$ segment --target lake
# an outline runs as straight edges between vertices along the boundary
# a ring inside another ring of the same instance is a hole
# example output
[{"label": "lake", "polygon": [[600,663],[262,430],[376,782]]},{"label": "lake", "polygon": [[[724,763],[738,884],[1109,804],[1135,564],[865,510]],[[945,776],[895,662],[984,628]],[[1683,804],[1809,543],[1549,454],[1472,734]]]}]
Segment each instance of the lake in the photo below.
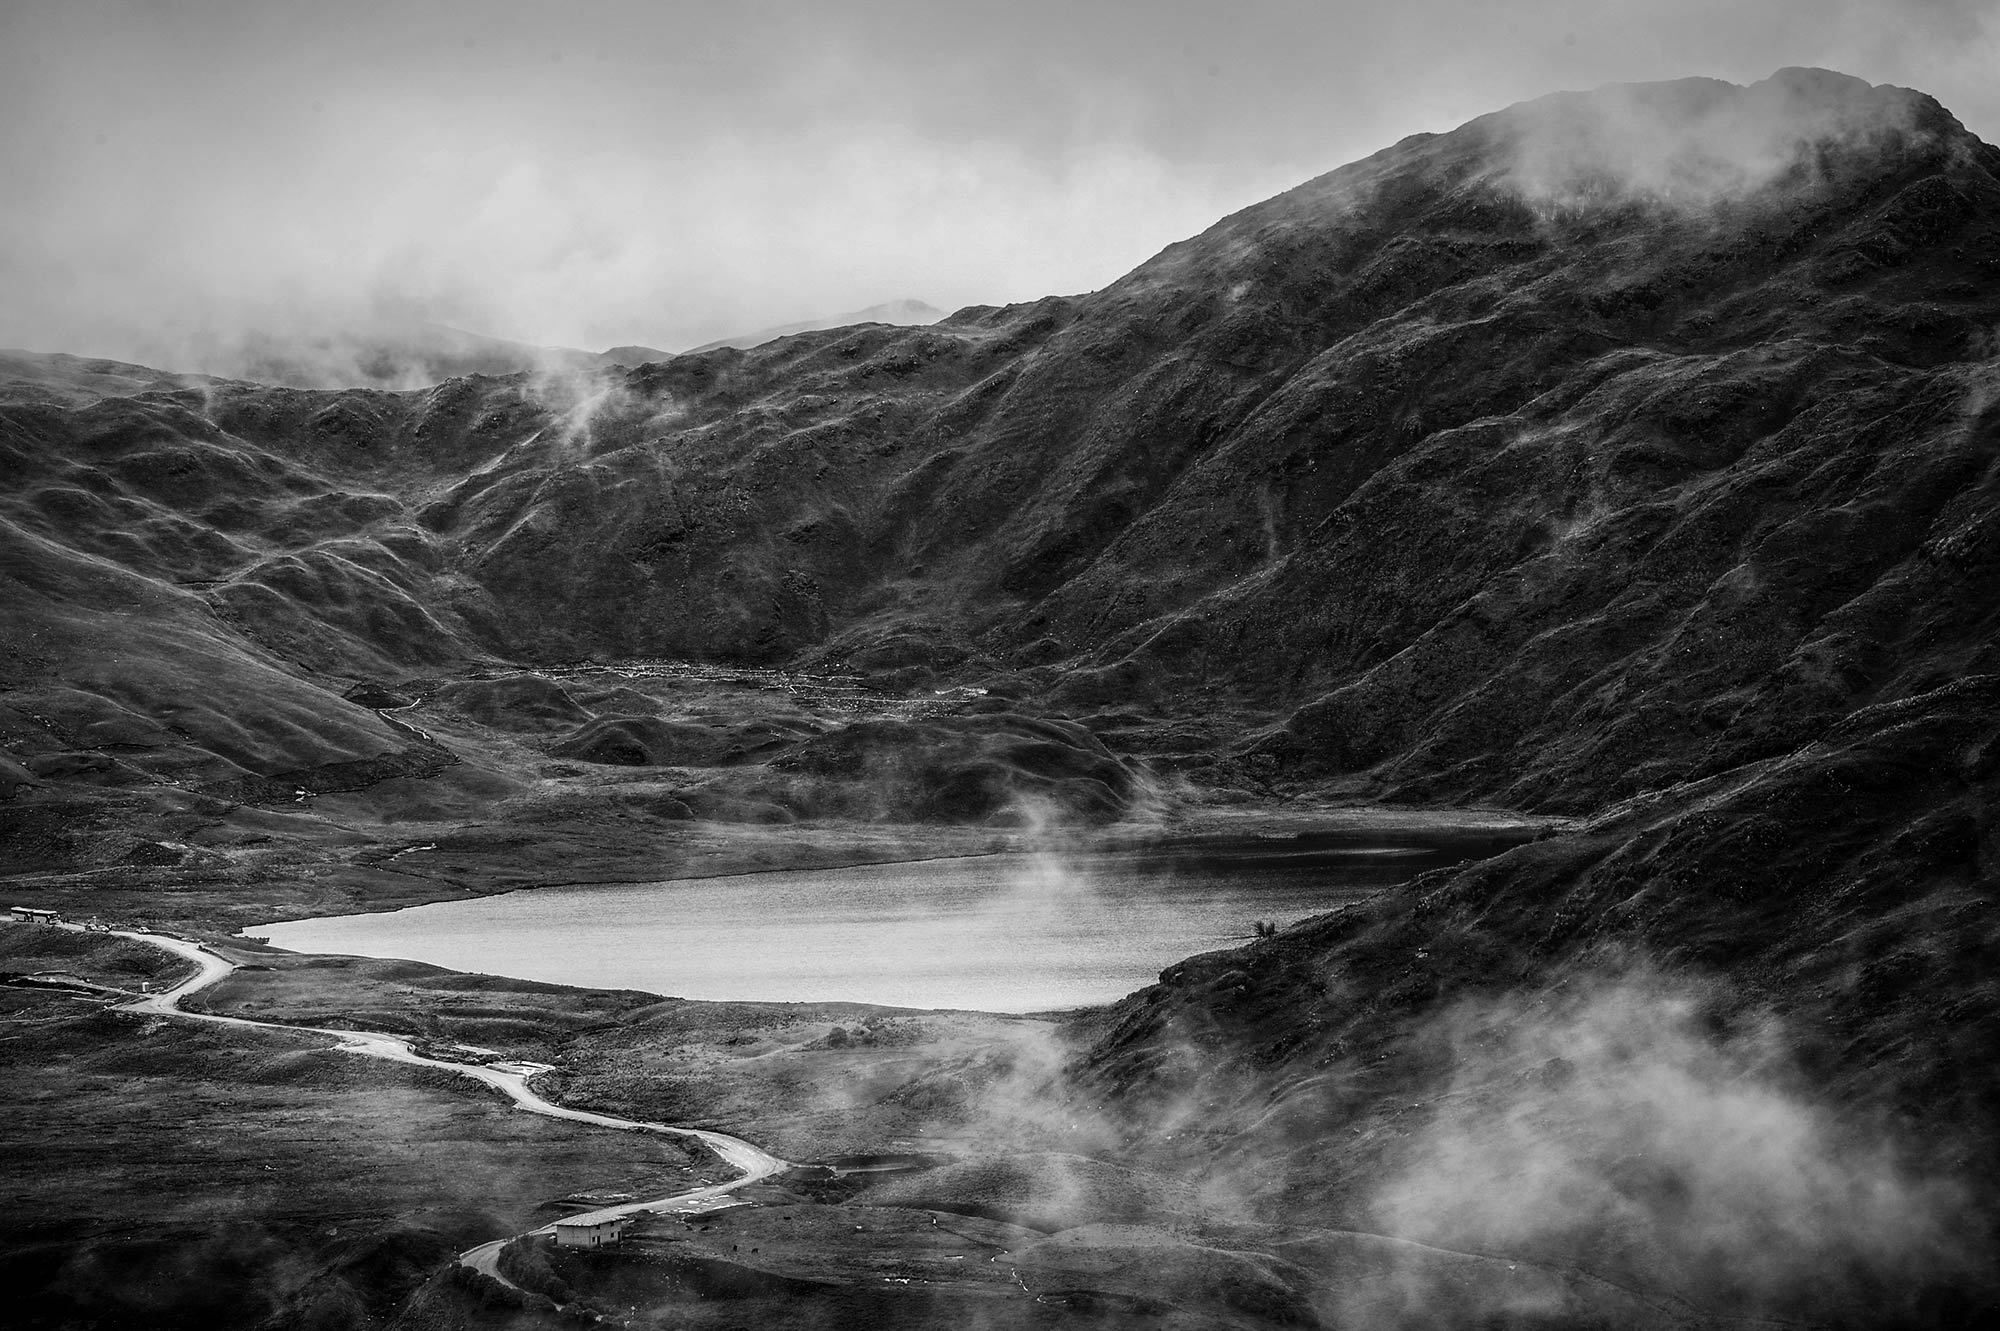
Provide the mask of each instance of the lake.
[{"label": "lake", "polygon": [[1026,1012],[1108,1002],[1153,982],[1161,969],[1191,954],[1239,945],[1262,919],[1287,924],[1364,897],[1433,865],[1470,858],[1465,847],[1318,845],[1308,837],[1173,853],[1009,854],[621,885],[551,887],[400,910],[263,925],[246,931],[292,951],[416,960],[463,971],[708,1000],[843,1001],[910,1007]]}]

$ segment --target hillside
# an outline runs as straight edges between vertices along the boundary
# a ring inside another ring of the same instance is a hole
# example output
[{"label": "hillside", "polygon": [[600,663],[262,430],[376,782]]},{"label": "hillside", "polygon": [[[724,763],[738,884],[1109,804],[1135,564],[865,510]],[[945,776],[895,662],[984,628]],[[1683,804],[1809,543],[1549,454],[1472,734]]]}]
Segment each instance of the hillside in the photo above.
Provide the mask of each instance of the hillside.
[{"label": "hillside", "polygon": [[1843,1326],[1980,1325],[2000,1299],[1993,1202],[2000,1179],[2000,1102],[1987,1053],[2000,1039],[2000,930],[1993,911],[2000,773],[2000,681],[1987,675],[1857,713],[1799,752],[1609,808],[1574,831],[1286,930],[1269,942],[1193,958],[1164,972],[1160,984],[1079,1022],[1073,1112],[1105,1114],[1128,1155],[1275,1223],[1398,1235],[1452,1250],[1527,1256],[1683,1297],[1709,1311]]}]

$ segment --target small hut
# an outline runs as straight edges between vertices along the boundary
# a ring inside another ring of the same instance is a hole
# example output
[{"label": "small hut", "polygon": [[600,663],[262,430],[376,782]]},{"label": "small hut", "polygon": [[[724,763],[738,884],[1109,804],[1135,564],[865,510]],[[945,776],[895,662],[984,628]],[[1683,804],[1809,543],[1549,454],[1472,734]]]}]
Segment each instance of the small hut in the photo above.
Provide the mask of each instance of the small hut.
[{"label": "small hut", "polygon": [[615,1243],[625,1228],[636,1217],[620,1208],[609,1208],[566,1217],[553,1225],[558,1246],[597,1248]]}]

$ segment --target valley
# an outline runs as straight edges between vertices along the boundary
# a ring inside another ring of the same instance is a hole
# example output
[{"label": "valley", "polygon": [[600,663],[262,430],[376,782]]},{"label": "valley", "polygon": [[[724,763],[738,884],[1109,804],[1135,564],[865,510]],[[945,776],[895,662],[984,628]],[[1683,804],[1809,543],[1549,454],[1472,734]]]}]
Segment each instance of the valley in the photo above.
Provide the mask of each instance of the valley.
[{"label": "valley", "polygon": [[[596,360],[388,389],[282,387],[45,351],[0,351],[0,877],[15,904],[126,933],[1,925],[11,1193],[4,1257],[30,1326],[402,1328],[636,1326],[1977,1327],[2000,1305],[2000,914],[2000,155],[1924,93],[1791,68],[1748,86],[1698,79],[1558,94],[1404,141],[1225,218],[1097,291],[619,364]],[[705,956],[808,954],[845,911],[882,917],[846,946],[850,974],[889,938],[945,978],[1052,963],[1025,925],[975,959],[955,932],[977,909],[939,906],[934,930],[897,935],[879,887],[930,861],[938,891],[983,867],[1048,865],[1036,926],[1060,922],[1093,865],[1117,863],[1161,900],[1200,875],[1283,870],[1329,892],[1295,913],[1222,901],[1189,948],[1084,997],[887,1005],[807,990],[674,993],[591,969],[585,918],[649,939],[607,905],[617,893],[712,893]],[[560,984],[395,959],[284,952],[243,932],[416,907],[468,914],[543,895],[549,947],[583,958]],[[567,1213],[724,1186],[729,1169],[681,1140],[514,1112],[464,1068],[536,1064],[532,1094],[565,1111],[728,1134],[797,1166],[742,1185],[727,1211],[643,1220],[602,1251],[517,1239]],[[184,934],[234,969],[184,998],[186,1015],[145,994],[186,978],[139,928]],[[327,1045],[333,1029],[414,1057],[360,1060]]]}]

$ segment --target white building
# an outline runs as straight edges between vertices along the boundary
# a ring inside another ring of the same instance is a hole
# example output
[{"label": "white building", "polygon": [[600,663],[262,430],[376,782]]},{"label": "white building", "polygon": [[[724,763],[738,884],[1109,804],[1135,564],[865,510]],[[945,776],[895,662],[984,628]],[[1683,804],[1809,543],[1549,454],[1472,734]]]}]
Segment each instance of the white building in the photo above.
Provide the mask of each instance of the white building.
[{"label": "white building", "polygon": [[558,1246],[585,1247],[595,1248],[615,1243],[624,1229],[636,1217],[622,1208],[608,1208],[567,1217],[553,1225]]}]

